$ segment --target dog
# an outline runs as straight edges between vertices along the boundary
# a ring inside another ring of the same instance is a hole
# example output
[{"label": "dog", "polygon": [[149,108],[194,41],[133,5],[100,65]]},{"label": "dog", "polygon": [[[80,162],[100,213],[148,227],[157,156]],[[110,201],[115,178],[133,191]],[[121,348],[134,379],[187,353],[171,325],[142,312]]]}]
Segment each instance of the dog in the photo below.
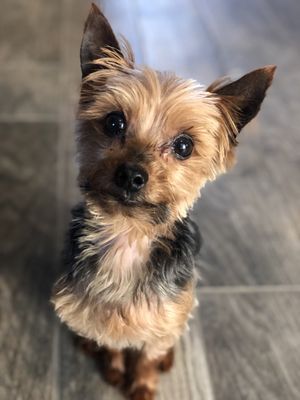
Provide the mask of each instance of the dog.
[{"label": "dog", "polygon": [[[159,72],[147,67],[136,67],[131,47],[125,39],[119,43],[108,21],[93,3],[85,25],[80,54],[82,76],[77,135],[79,170],[78,180],[84,201],[74,209],[67,242],[65,260],[68,271],[55,283],[52,300],[57,314],[75,333],[105,349],[106,359],[104,374],[107,381],[126,388],[125,395],[132,400],[144,400],[155,399],[159,370],[169,370],[173,361],[173,347],[184,330],[195,303],[195,287],[197,279],[195,257],[199,251],[201,242],[198,228],[189,216],[189,212],[207,181],[213,181],[218,175],[227,171],[234,163],[238,135],[244,126],[257,115],[268,88],[271,84],[276,67],[271,65],[255,70],[232,82],[220,78],[206,89],[193,80],[182,79],[171,73]],[[131,350],[134,355],[129,367],[126,361]]]}]

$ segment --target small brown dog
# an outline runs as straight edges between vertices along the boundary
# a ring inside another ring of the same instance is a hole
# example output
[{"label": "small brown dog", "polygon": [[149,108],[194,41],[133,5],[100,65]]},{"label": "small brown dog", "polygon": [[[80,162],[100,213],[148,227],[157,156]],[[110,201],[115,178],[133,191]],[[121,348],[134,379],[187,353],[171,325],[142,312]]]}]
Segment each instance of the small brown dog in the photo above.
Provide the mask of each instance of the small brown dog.
[{"label": "small brown dog", "polygon": [[268,66],[251,72],[234,82],[219,80],[205,90],[195,81],[181,79],[171,73],[158,72],[146,67],[135,67],[132,51],[127,43],[120,46],[107,20],[96,6],[92,5],[85,27],[81,48],[82,85],[78,118],[78,151],[80,168],[79,181],[85,202],[74,210],[65,261],[70,270],[55,284],[53,300],[57,314],[76,333],[106,348],[108,362],[104,375],[108,381],[119,385],[127,376],[125,357],[128,348],[135,349],[135,361],[130,367],[130,381],[126,389],[130,399],[143,400],[154,399],[159,370],[167,370],[172,364],[172,348],[183,331],[195,303],[194,292],[196,277],[193,258],[200,248],[198,230],[188,216],[188,212],[199,195],[200,190],[208,180],[213,180],[233,165],[238,133],[258,112],[274,74],[275,66]]}]

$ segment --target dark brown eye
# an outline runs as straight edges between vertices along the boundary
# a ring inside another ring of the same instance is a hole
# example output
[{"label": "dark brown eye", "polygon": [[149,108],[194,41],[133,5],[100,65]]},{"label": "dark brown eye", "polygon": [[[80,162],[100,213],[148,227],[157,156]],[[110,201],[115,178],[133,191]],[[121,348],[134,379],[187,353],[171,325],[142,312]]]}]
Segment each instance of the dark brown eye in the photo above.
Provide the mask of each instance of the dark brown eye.
[{"label": "dark brown eye", "polygon": [[119,136],[122,137],[125,135],[126,130],[127,126],[125,117],[123,113],[121,112],[112,112],[106,116],[104,122],[104,126],[105,134],[111,137]]},{"label": "dark brown eye", "polygon": [[188,158],[192,153],[194,146],[194,145],[193,141],[191,137],[185,134],[183,134],[179,136],[173,141],[172,148],[174,153],[177,158],[182,160]]}]

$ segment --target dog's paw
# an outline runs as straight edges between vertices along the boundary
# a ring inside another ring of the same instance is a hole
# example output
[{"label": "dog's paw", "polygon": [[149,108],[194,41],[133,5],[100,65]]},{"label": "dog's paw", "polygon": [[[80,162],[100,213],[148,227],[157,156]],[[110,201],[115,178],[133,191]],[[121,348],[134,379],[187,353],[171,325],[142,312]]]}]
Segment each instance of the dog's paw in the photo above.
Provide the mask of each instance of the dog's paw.
[{"label": "dog's paw", "polygon": [[129,399],[132,400],[154,400],[155,398],[155,392],[154,392],[146,386],[140,386],[136,388],[135,388],[133,392],[131,394],[130,392]]},{"label": "dog's paw", "polygon": [[118,387],[122,387],[124,383],[124,374],[121,370],[114,368],[107,368],[102,372],[104,380],[111,385],[114,386]]}]

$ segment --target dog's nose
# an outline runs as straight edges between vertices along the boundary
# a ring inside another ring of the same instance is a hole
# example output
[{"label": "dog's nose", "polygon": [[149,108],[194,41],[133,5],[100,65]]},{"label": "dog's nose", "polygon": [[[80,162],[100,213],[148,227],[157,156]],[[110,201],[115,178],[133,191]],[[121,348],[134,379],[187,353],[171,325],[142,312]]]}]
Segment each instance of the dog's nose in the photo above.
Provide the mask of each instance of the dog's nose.
[{"label": "dog's nose", "polygon": [[115,173],[114,180],[116,185],[121,188],[127,190],[128,192],[135,193],[145,186],[148,180],[148,175],[146,171],[141,167],[137,165],[128,164],[124,164],[120,165],[117,169]]}]

